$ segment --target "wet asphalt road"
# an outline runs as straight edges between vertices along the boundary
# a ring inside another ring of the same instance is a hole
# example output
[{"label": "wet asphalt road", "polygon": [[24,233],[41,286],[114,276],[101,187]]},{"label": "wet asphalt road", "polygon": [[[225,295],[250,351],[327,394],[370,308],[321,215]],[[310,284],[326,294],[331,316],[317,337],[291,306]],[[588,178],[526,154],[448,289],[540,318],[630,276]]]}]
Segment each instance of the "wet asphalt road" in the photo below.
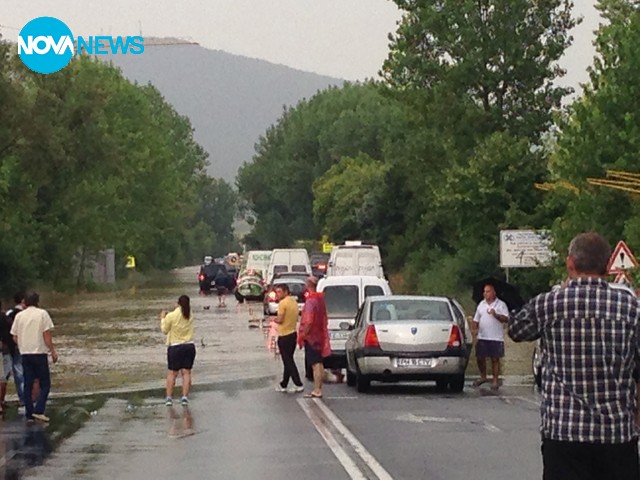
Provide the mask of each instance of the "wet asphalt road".
[{"label": "wet asphalt road", "polygon": [[[51,431],[39,426],[27,428],[17,419],[5,423],[0,435],[0,447],[6,446],[0,462],[0,478],[69,479],[331,479],[509,479],[541,479],[538,398],[531,386],[510,385],[508,381],[498,394],[468,386],[461,396],[439,392],[431,384],[391,385],[374,384],[370,393],[360,394],[343,384],[327,384],[323,400],[303,399],[301,395],[276,393],[273,388],[282,363],[266,350],[264,333],[249,320],[259,317],[260,305],[236,307],[232,297],[228,297],[228,309],[217,309],[214,298],[192,297],[201,322],[198,331],[207,346],[198,350],[194,372],[196,388],[189,407],[166,407],[162,402],[162,377],[155,380],[156,389],[133,398],[113,397],[87,421],[83,427],[51,454]],[[164,347],[160,343],[148,352],[162,359]],[[184,270],[184,283],[193,284],[191,272]],[[300,369],[303,357],[299,350],[295,355]],[[156,304],[166,303],[166,298],[156,300]],[[167,297],[172,300],[177,290]]]}]

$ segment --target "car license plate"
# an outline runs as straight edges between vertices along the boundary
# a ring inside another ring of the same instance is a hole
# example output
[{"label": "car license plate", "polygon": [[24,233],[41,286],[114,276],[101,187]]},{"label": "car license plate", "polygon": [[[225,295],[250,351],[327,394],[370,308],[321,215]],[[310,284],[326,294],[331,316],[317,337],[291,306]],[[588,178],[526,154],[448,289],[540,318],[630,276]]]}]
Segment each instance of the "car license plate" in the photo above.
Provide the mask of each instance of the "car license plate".
[{"label": "car license plate", "polygon": [[349,335],[350,331],[330,331],[330,339],[347,339]]},{"label": "car license plate", "polygon": [[433,359],[429,358],[397,358],[397,367],[431,367]]}]

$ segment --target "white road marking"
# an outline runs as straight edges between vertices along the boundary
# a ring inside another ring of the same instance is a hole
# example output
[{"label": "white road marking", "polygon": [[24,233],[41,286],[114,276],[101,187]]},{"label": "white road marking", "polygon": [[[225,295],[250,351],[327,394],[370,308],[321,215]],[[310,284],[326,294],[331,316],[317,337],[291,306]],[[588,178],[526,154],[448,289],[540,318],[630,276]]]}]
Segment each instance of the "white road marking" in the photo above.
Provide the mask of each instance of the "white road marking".
[{"label": "white road marking", "polygon": [[421,416],[415,415],[411,413],[401,415],[396,418],[398,420],[413,423],[458,423],[456,424],[465,423],[469,423],[480,426],[486,430],[495,433],[501,432],[501,429],[494,425],[482,420],[477,420],[455,417],[443,417]]},{"label": "white road marking", "polygon": [[297,402],[308,417],[319,433],[323,438],[338,460],[340,462],[351,479],[356,480],[366,480],[365,476],[328,429],[323,423],[320,418],[312,412],[309,406],[309,402],[303,399],[298,399]]},{"label": "white road marking", "polygon": [[347,428],[335,414],[319,399],[314,399],[315,403],[323,412],[327,418],[333,425],[343,436],[365,463],[380,480],[393,480],[390,474],[382,466]]}]

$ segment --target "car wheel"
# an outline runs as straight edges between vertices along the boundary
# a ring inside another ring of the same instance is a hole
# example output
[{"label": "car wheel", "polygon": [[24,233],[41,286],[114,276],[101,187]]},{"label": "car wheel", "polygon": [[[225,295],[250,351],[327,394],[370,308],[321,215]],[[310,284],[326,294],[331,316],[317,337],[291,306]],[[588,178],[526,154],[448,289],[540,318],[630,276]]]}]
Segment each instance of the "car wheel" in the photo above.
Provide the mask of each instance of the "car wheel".
[{"label": "car wheel", "polygon": [[370,386],[370,380],[368,376],[364,375],[358,370],[356,374],[356,388],[358,392],[363,393],[367,392],[369,390]]},{"label": "car wheel", "polygon": [[463,374],[461,375],[455,375],[450,378],[449,383],[450,388],[452,392],[457,393],[459,393],[463,391],[465,382],[465,375]]}]

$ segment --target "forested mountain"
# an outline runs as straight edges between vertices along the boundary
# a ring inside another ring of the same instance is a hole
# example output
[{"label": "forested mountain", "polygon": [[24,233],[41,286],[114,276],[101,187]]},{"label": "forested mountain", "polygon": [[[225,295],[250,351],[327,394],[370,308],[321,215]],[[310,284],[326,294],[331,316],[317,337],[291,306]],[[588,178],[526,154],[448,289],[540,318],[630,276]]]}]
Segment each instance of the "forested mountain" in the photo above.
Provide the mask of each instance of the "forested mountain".
[{"label": "forested mountain", "polygon": [[178,113],[188,116],[195,130],[194,138],[209,154],[209,174],[233,182],[239,166],[254,156],[254,146],[260,135],[282,115],[284,106],[294,106],[301,100],[309,97],[331,85],[341,85],[341,80],[301,71],[264,61],[204,48],[195,44],[180,44],[176,39],[150,39],[143,55],[123,55],[107,57],[123,70],[125,76],[142,84],[151,82],[174,107]]}]

